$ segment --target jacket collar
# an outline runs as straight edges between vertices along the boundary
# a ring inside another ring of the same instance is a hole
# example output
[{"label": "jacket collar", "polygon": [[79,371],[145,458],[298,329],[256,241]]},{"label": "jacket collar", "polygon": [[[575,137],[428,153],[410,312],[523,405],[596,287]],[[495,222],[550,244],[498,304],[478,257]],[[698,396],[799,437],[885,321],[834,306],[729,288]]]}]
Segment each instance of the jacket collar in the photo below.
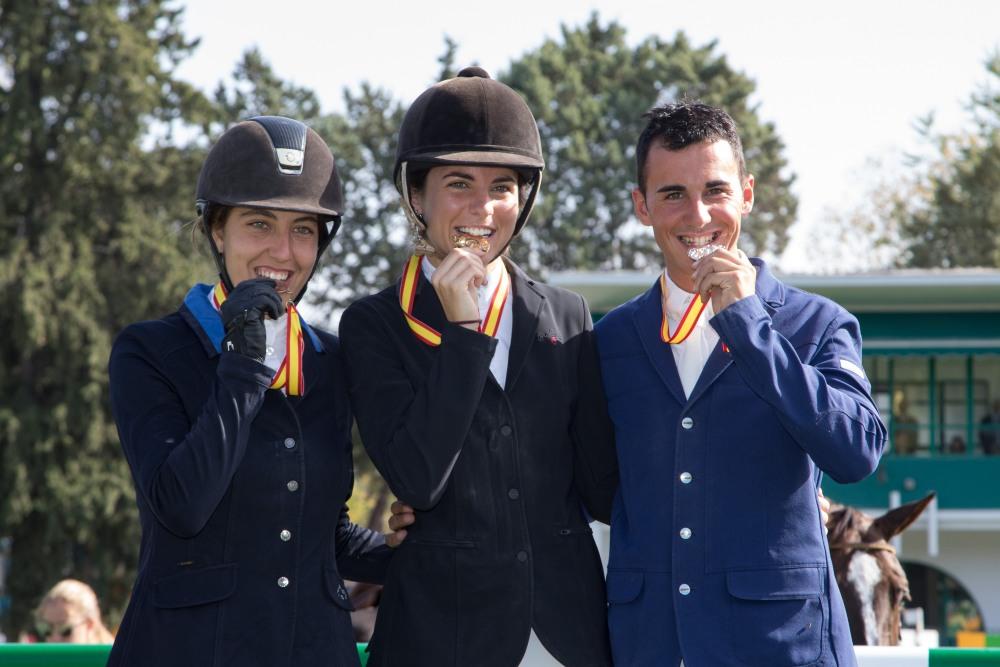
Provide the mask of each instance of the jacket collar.
[{"label": "jacket collar", "polygon": [[[219,313],[212,305],[209,300],[213,286],[205,284],[196,284],[188,292],[179,311],[183,318],[196,334],[203,346],[207,355],[213,357],[221,353],[221,345],[225,332]],[[317,353],[325,352],[322,342],[300,315],[302,326]]]},{"label": "jacket collar", "polygon": [[513,387],[526,361],[532,345],[539,336],[550,338],[559,335],[554,331],[543,331],[542,312],[547,301],[545,297],[537,288],[535,282],[518,266],[508,259],[503,259],[511,277],[513,297],[511,314],[513,318],[507,376],[505,386],[508,390]]}]

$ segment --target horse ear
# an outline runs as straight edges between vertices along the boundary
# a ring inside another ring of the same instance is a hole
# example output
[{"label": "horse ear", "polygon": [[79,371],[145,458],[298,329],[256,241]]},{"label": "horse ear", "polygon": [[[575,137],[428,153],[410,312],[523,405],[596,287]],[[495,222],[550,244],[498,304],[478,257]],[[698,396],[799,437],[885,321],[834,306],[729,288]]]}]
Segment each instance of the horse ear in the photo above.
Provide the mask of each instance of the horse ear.
[{"label": "horse ear", "polygon": [[901,533],[915,521],[935,496],[936,492],[930,492],[925,498],[905,504],[886,513],[874,520],[872,528],[881,532],[883,538],[887,540]]}]

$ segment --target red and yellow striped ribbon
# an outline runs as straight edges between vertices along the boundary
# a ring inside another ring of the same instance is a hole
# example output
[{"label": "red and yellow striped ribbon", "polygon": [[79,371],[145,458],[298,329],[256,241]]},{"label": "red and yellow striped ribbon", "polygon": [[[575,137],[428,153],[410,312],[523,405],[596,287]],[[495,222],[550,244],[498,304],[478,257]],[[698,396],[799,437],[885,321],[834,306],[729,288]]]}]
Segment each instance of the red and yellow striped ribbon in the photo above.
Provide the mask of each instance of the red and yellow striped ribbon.
[{"label": "red and yellow striped ribbon", "polygon": [[[304,345],[304,334],[300,317],[294,304],[289,302],[286,310],[288,317],[286,331],[286,355],[272,381],[270,388],[275,389],[285,388],[287,394],[291,396],[299,396],[305,393],[305,385],[302,364]],[[213,302],[218,310],[227,297],[224,286],[220,281],[213,290]]]},{"label": "red and yellow striped ribbon", "polygon": [[[680,344],[690,335],[707,304],[701,300],[700,294],[696,293],[681,318],[677,328],[672,334],[669,330],[669,324],[665,306],[664,309],[660,335],[663,342],[670,344]],[[665,303],[667,292],[667,285],[665,275],[661,273],[660,280],[661,289]]]},{"label": "red and yellow striped ribbon", "polygon": [[[441,342],[441,333],[417,318],[412,314],[417,286],[421,272],[420,266],[422,259],[420,255],[412,255],[405,265],[399,291],[400,305],[409,328],[420,341],[431,346],[439,346]],[[490,301],[486,316],[482,321],[478,330],[483,333],[492,337],[496,335],[502,316],[504,307],[510,292],[510,279],[505,267],[501,262],[499,280]]]}]

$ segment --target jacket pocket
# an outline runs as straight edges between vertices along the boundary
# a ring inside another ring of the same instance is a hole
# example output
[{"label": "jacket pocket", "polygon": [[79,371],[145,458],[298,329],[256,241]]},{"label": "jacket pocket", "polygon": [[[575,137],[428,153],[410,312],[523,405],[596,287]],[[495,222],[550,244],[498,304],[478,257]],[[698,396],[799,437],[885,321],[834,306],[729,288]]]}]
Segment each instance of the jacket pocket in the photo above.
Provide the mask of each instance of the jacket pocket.
[{"label": "jacket pocket", "polygon": [[639,571],[619,571],[609,570],[607,576],[607,597],[610,605],[625,604],[635,601],[642,591],[644,584],[644,573]]},{"label": "jacket pocket", "polygon": [[326,589],[328,594],[335,604],[346,611],[354,611],[354,607],[347,590],[336,568],[328,567],[324,567],[324,571],[323,575]]},{"label": "jacket pocket", "polygon": [[154,583],[152,589],[152,601],[154,606],[160,608],[183,608],[217,602],[227,598],[234,593],[237,583],[237,564],[230,563],[172,574],[161,578]]},{"label": "jacket pocket", "polygon": [[781,667],[815,664],[824,655],[824,639],[829,623],[829,612],[825,588],[825,568],[816,565],[792,568],[731,571],[726,573],[726,583],[730,596],[727,627],[732,628],[731,637],[734,651],[745,658],[747,664]]},{"label": "jacket pocket", "polygon": [[411,534],[404,540],[403,545],[426,547],[451,548],[458,549],[470,549],[477,548],[479,544],[478,541],[464,539],[447,536],[427,534],[416,536]]},{"label": "jacket pocket", "polygon": [[781,600],[802,599],[820,596],[824,590],[824,582],[821,567],[798,567],[800,568],[729,571],[726,575],[728,591],[735,597],[747,600]]}]

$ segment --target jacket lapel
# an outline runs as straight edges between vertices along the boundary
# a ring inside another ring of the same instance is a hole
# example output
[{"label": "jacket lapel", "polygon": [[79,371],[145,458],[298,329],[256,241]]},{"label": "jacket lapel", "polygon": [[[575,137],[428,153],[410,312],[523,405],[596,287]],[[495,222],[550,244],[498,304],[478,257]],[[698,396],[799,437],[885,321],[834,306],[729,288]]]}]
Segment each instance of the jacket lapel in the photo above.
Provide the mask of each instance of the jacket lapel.
[{"label": "jacket lapel", "polygon": [[[769,315],[773,316],[777,307],[781,305],[784,298],[782,286],[767,269],[763,261],[755,258],[750,260],[757,270],[757,277],[755,285],[755,291]],[[691,394],[690,401],[695,401],[719,378],[732,362],[732,354],[722,350],[721,340],[708,359]]]},{"label": "jacket lapel", "polygon": [[505,264],[511,278],[513,297],[511,314],[513,318],[512,325],[511,342],[505,386],[508,391],[513,387],[526,361],[531,347],[541,332],[556,336],[559,332],[542,332],[543,322],[543,308],[547,300],[535,289],[534,282],[513,262],[505,260]]},{"label": "jacket lapel", "polygon": [[722,346],[722,342],[720,341],[710,355],[693,389],[689,400],[692,402],[696,401],[721,374],[725,371],[732,362],[732,357],[731,353],[723,351]]},{"label": "jacket lapel", "polygon": [[659,376],[675,399],[682,405],[687,402],[669,344],[663,342],[660,336],[660,330],[662,323],[662,295],[659,279],[638,301],[633,316],[633,321],[645,352]]}]

